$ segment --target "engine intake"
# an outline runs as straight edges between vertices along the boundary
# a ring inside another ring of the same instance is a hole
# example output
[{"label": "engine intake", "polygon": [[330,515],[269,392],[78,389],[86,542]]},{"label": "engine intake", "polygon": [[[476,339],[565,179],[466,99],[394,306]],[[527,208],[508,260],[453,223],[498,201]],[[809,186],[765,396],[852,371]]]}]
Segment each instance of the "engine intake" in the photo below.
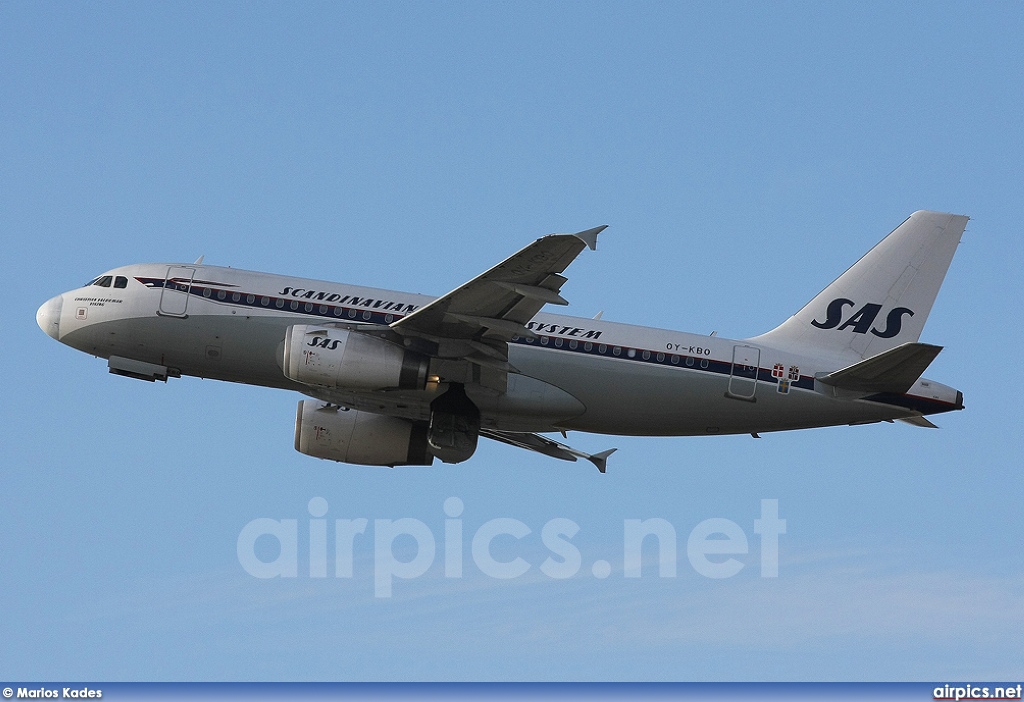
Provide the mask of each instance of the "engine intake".
[{"label": "engine intake", "polygon": [[298,403],[295,433],[295,447],[297,451],[314,457],[346,463],[376,466],[431,465],[434,457],[428,447],[426,424],[402,419],[342,408],[317,401],[303,400]]},{"label": "engine intake", "polygon": [[288,328],[285,337],[283,361],[283,370],[286,377],[299,383],[333,388],[362,389],[372,390],[390,388],[419,390],[425,387],[429,364],[426,357],[383,339],[358,332],[310,325],[295,325]]}]

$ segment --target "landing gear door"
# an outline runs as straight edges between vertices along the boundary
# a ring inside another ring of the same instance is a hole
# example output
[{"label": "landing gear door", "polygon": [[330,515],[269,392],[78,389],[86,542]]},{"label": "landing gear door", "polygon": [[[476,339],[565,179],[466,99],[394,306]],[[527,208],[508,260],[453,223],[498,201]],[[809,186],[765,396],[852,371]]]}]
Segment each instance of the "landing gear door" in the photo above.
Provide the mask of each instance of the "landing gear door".
[{"label": "landing gear door", "polygon": [[729,397],[749,401],[755,401],[755,396],[760,354],[759,348],[746,345],[736,345],[734,348],[732,368],[727,395]]},{"label": "landing gear door", "polygon": [[183,318],[187,316],[187,308],[190,291],[196,268],[180,266],[169,266],[161,292],[158,314],[165,316],[170,316]]}]

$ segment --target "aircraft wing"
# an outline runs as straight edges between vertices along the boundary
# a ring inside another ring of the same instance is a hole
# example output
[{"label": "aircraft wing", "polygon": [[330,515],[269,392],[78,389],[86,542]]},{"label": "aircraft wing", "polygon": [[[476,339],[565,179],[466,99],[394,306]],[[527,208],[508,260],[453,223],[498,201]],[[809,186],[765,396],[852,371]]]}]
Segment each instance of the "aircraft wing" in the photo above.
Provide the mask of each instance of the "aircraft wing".
[{"label": "aircraft wing", "polygon": [[602,474],[606,472],[606,463],[609,456],[618,449],[613,448],[593,455],[580,451],[561,443],[535,433],[521,433],[482,429],[480,435],[503,443],[537,452],[557,459],[575,462],[577,457],[584,458],[593,463]]},{"label": "aircraft wing", "polygon": [[404,335],[422,336],[432,340],[447,339],[506,342],[516,335],[533,335],[525,326],[546,303],[562,305],[568,304],[558,292],[566,279],[560,275],[586,246],[595,249],[597,236],[607,226],[601,226],[574,234],[554,234],[540,238],[506,260],[470,281],[392,324],[394,330]]}]

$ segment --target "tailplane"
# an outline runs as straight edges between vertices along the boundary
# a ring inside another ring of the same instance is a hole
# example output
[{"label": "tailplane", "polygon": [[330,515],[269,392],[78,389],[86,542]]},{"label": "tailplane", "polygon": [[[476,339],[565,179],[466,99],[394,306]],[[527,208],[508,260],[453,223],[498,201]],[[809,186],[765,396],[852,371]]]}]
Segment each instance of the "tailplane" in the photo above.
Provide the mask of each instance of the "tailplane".
[{"label": "tailplane", "polygon": [[883,393],[904,394],[911,388],[942,349],[940,346],[910,342],[833,372],[816,376],[822,383],[849,390],[866,393]]},{"label": "tailplane", "polygon": [[917,342],[965,228],[969,218],[965,216],[918,210],[791,318],[773,330],[750,340],[760,345],[803,352],[813,351],[853,360],[870,358],[905,344]]}]

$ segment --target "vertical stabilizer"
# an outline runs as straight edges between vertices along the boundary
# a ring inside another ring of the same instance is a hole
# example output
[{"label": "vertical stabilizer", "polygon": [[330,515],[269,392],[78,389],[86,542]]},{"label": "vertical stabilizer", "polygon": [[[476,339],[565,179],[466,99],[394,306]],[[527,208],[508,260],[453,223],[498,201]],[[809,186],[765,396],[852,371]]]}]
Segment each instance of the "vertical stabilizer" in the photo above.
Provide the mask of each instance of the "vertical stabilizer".
[{"label": "vertical stabilizer", "polygon": [[918,210],[836,280],[815,297],[795,315],[773,330],[751,340],[760,345],[852,359],[866,359],[901,345],[918,340],[967,223],[969,217]]}]

